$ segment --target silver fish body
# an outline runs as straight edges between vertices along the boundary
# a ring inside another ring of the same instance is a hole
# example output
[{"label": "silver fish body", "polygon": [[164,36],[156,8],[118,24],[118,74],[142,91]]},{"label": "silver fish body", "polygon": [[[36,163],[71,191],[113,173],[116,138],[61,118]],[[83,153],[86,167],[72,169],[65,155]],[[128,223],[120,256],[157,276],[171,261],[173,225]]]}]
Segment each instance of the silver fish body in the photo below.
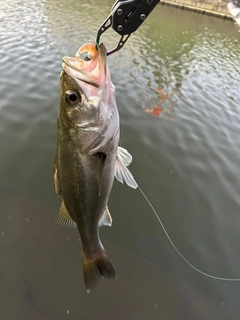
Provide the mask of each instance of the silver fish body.
[{"label": "silver fish body", "polygon": [[[114,86],[110,83],[99,89],[101,95],[88,97],[82,87],[86,87],[86,83],[82,83],[82,86],[72,77],[71,72],[67,72],[63,70],[61,76],[61,96],[58,120],[58,128],[57,151],[55,163],[55,171],[54,176],[56,192],[61,195],[63,202],[58,216],[66,217],[69,216],[69,220],[73,220],[77,226],[81,237],[83,249],[83,262],[84,278],[87,289],[92,288],[101,275],[111,278],[115,278],[116,274],[114,268],[108,259],[99,237],[99,223],[103,215],[109,215],[107,204],[113,182],[115,170],[115,165],[119,140],[119,117],[115,99],[114,98]],[[105,62],[105,49],[102,45],[99,49],[99,58],[102,64]],[[105,77],[109,77],[109,72],[106,64],[101,71],[105,73]],[[101,84],[95,83],[99,88]],[[111,93],[106,91],[111,90]]]},{"label": "silver fish body", "polygon": [[[58,129],[57,142],[57,149],[54,167],[54,184],[56,193],[62,197],[62,204],[57,218],[58,222],[72,226],[77,226],[81,237],[82,243],[83,270],[85,286],[89,290],[94,287],[100,277],[115,278],[116,274],[114,267],[108,258],[99,236],[99,225],[111,225],[112,219],[107,207],[109,195],[113,185],[114,175],[121,182],[125,181],[129,186],[136,188],[137,184],[127,167],[132,159],[131,155],[123,148],[118,147],[119,139],[119,116],[115,96],[115,87],[111,81],[110,74],[106,60],[106,49],[102,43],[96,51],[94,44],[86,44],[78,50],[75,58],[64,57],[63,69],[61,75],[61,90],[59,111],[57,125]],[[81,55],[87,51],[87,59],[81,59]]]}]

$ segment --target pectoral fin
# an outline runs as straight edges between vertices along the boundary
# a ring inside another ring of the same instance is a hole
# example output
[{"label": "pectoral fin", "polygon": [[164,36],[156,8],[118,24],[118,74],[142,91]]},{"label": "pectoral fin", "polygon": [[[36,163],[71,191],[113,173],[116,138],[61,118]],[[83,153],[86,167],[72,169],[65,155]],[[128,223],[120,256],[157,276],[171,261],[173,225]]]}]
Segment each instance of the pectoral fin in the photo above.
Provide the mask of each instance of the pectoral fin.
[{"label": "pectoral fin", "polygon": [[133,176],[127,167],[132,161],[132,157],[130,153],[125,149],[120,147],[118,147],[118,151],[115,166],[115,175],[116,179],[122,183],[123,183],[124,180],[126,184],[130,187],[136,189],[138,186]]},{"label": "pectoral fin", "polygon": [[111,228],[112,224],[112,218],[109,211],[107,207],[106,208],[99,222],[99,227],[104,226],[110,226]]},{"label": "pectoral fin", "polygon": [[117,155],[117,156],[120,160],[125,166],[129,166],[131,164],[132,160],[132,155],[125,149],[119,146],[118,148]]},{"label": "pectoral fin", "polygon": [[62,203],[59,212],[58,212],[56,220],[58,224],[64,225],[70,227],[76,228],[77,226],[77,225],[72,219],[63,201]]},{"label": "pectoral fin", "polygon": [[107,125],[105,126],[103,131],[98,131],[98,138],[94,140],[92,144],[88,144],[90,145],[83,151],[87,154],[90,155],[102,151],[106,145],[111,139],[115,139],[118,135],[119,131],[119,117],[117,111],[117,109],[115,109],[110,121],[109,121]]}]

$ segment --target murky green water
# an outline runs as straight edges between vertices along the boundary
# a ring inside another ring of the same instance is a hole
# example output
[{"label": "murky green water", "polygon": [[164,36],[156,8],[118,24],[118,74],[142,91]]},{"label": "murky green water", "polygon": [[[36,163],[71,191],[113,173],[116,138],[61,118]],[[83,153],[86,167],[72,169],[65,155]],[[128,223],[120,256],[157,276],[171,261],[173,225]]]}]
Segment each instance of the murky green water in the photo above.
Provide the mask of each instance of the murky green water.
[{"label": "murky green water", "polygon": [[[101,235],[106,248],[117,269],[118,277],[116,281],[102,280],[90,296],[86,294],[82,279],[81,248],[78,232],[56,225],[55,219],[60,203],[53,190],[52,171],[56,140],[56,122],[59,93],[59,79],[62,55],[73,55],[81,44],[96,36],[96,30],[110,10],[113,1],[67,1],[62,0],[0,1],[0,151],[0,318],[4,320],[73,319],[87,320],[104,319],[118,320],[173,319],[215,320],[240,318],[239,296],[240,282],[224,282],[207,278],[190,268],[177,254],[168,241],[150,208],[138,190],[133,190],[115,182],[109,205],[114,222],[112,228],[101,228]],[[240,254],[239,250],[240,232],[240,75],[240,34],[233,22],[159,5],[142,26],[129,40],[123,49],[109,58],[112,79],[117,88],[117,98],[121,121],[121,144],[131,152],[134,160],[131,166],[131,171],[159,214],[175,244],[184,256],[203,271],[221,277],[240,278]],[[116,43],[116,35],[109,31],[101,38],[110,50]]]}]

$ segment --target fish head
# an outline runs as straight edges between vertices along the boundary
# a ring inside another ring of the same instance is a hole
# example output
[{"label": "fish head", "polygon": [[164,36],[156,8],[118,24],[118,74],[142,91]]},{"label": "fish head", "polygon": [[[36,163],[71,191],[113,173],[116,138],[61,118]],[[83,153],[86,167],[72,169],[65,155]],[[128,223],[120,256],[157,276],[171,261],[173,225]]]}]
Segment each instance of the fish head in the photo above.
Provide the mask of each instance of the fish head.
[{"label": "fish head", "polygon": [[82,127],[86,127],[94,125],[98,121],[101,101],[98,97],[87,97],[85,93],[74,78],[68,74],[65,70],[62,70],[60,78],[61,86],[60,103],[59,118],[64,119],[66,123],[66,125]]},{"label": "fish head", "polygon": [[108,104],[113,96],[115,99],[115,87],[111,81],[109,69],[107,63],[106,49],[104,45],[100,44],[96,50],[96,45],[90,43],[85,43],[77,52],[74,58],[64,56],[63,61],[63,70],[69,75],[74,78],[79,85],[82,89],[87,97],[91,97],[92,96],[100,98],[104,103]]},{"label": "fish head", "polygon": [[111,107],[115,104],[115,87],[111,81],[109,69],[106,60],[106,49],[104,45],[100,44],[97,51],[95,44],[87,43],[82,46],[77,52],[75,58],[67,57],[63,57],[63,62],[61,78],[61,110],[72,124],[82,127],[95,126],[101,126],[109,115],[113,112]]}]

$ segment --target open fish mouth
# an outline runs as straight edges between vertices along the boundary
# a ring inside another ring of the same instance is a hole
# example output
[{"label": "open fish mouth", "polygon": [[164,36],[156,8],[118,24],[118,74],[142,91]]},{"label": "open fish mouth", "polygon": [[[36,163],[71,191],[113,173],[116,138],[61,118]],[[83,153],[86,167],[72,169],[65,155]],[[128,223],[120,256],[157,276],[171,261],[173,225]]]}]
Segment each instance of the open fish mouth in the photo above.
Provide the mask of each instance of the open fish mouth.
[{"label": "open fish mouth", "polygon": [[97,88],[101,86],[105,78],[106,72],[106,49],[104,45],[100,44],[97,50],[95,45],[91,43],[87,43],[80,47],[80,48],[77,52],[74,58],[72,57],[64,56],[62,60],[63,60],[63,70],[68,74],[74,78],[84,82],[93,86]]}]

